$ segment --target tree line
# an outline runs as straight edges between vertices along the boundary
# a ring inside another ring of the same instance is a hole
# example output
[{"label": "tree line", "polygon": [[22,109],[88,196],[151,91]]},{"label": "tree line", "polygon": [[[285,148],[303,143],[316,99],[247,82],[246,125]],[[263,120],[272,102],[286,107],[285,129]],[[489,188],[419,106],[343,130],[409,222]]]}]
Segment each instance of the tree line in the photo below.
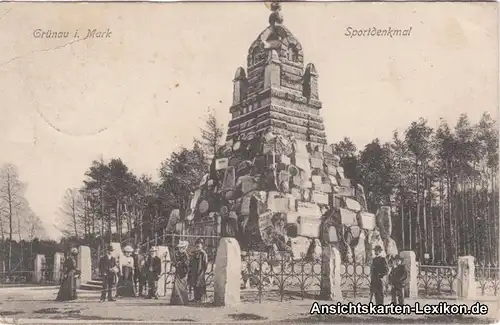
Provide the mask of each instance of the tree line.
[{"label": "tree line", "polygon": [[62,230],[65,237],[75,242],[86,242],[92,245],[102,245],[110,241],[124,242],[135,245],[152,239],[162,233],[167,224],[171,210],[178,209],[184,214],[189,206],[191,193],[196,189],[201,179],[208,171],[209,162],[223,139],[223,126],[218,121],[214,112],[210,110],[204,120],[205,125],[201,130],[201,137],[193,139],[192,148],[183,148],[174,152],[161,163],[158,174],[159,180],[154,182],[150,175],[135,175],[120,158],[113,158],[106,162],[102,158],[94,161],[85,173],[85,180],[80,188],[66,189],[60,213],[64,224]]},{"label": "tree line", "polygon": [[366,192],[368,205],[373,212],[379,205],[388,205],[392,207],[393,237],[400,249],[416,251],[418,260],[428,263],[456,263],[458,256],[474,255],[479,263],[498,265],[498,247],[499,231],[498,206],[499,202],[498,183],[498,124],[489,114],[484,113],[478,123],[473,125],[466,114],[462,114],[452,127],[443,119],[436,130],[430,127],[427,120],[421,118],[411,123],[403,133],[395,131],[391,140],[383,143],[376,139],[369,143],[359,152],[350,139],[346,138],[335,145],[336,152],[340,155],[346,176],[363,185]]},{"label": "tree line", "polygon": [[32,256],[27,251],[33,252],[33,247],[31,243],[35,240],[38,244],[38,238],[44,235],[44,231],[41,220],[32,210],[27,199],[25,198],[26,184],[20,180],[18,168],[12,164],[5,164],[0,169],[0,273],[9,270],[23,269],[27,259]]},{"label": "tree line", "polygon": [[[395,131],[391,140],[385,142],[375,139],[359,150],[348,137],[332,145],[339,156],[347,177],[364,186],[370,211],[376,211],[380,205],[391,205],[393,213],[393,236],[400,250],[414,250],[419,260],[426,263],[456,264],[458,256],[473,255],[480,262],[486,264],[498,264],[498,123],[486,112],[477,123],[473,124],[465,113],[452,126],[442,119],[437,129],[430,127],[428,121],[422,118],[411,123],[403,132]],[[154,181],[148,176],[134,174],[121,159],[115,158],[105,162],[101,159],[94,161],[86,173],[86,179],[80,189],[68,189],[62,209],[66,222],[65,232],[67,236],[105,242],[111,239],[119,241],[142,242],[152,238],[166,226],[170,212],[174,209],[179,209],[183,215],[188,208],[190,194],[195,190],[203,175],[208,172],[210,159],[221,143],[223,136],[223,127],[211,111],[199,139],[194,139],[192,148],[183,148],[173,153],[160,164],[159,181]]]}]

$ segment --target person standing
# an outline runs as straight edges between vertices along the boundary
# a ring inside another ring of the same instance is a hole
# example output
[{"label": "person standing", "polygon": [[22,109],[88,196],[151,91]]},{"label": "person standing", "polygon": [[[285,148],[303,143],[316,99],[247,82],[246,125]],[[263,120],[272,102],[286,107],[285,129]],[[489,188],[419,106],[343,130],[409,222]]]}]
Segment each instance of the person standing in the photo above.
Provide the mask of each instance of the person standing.
[{"label": "person standing", "polygon": [[375,298],[375,305],[384,305],[384,285],[382,279],[388,272],[388,267],[387,260],[379,254],[382,252],[382,247],[378,245],[374,248],[375,256],[372,261],[371,270],[371,275],[370,290]]},{"label": "person standing", "polygon": [[76,278],[80,275],[80,271],[77,269],[76,258],[78,254],[78,250],[75,248],[71,248],[69,256],[65,260],[63,264],[63,276],[62,281],[55,301],[69,301],[77,299],[76,286]]},{"label": "person standing", "polygon": [[189,258],[187,252],[188,243],[185,241],[179,241],[175,257],[175,270],[174,283],[171,298],[170,305],[186,305],[188,302],[188,296],[187,277],[189,269]]},{"label": "person standing", "polygon": [[121,273],[121,278],[120,284],[117,289],[117,295],[124,297],[135,297],[134,274],[135,265],[134,264],[134,259],[132,256],[133,248],[127,245],[124,249],[124,256],[120,259]]},{"label": "person standing", "polygon": [[188,283],[194,292],[194,301],[197,302],[202,302],[202,301],[206,294],[206,285],[205,276],[208,264],[208,260],[206,252],[203,249],[203,239],[197,239],[195,243],[195,251],[192,256],[190,262],[188,278]]},{"label": "person standing", "polygon": [[392,287],[391,294],[392,292],[392,303],[396,305],[404,305],[404,296],[403,292],[407,278],[407,271],[405,265],[402,264],[402,258],[397,254],[393,259],[394,265],[395,265],[389,275],[389,282]]},{"label": "person standing", "polygon": [[115,277],[119,270],[116,258],[112,255],[114,250],[113,246],[108,246],[107,250],[107,254],[101,257],[99,261],[99,270],[102,280],[103,286],[100,301],[102,302],[106,301],[106,293],[108,301],[114,301],[112,294],[113,286],[115,283]]},{"label": "person standing", "polygon": [[149,256],[145,263],[145,270],[147,275],[148,287],[148,299],[158,299],[157,290],[158,288],[157,283],[159,279],[161,272],[161,262],[160,258],[156,256],[156,249],[152,246],[149,252]]},{"label": "person standing", "polygon": [[141,253],[139,248],[136,248],[136,249],[133,256],[135,269],[134,272],[134,284],[135,288],[137,293],[138,291],[138,296],[143,296],[144,286],[145,282],[144,269],[145,261],[144,257]]}]

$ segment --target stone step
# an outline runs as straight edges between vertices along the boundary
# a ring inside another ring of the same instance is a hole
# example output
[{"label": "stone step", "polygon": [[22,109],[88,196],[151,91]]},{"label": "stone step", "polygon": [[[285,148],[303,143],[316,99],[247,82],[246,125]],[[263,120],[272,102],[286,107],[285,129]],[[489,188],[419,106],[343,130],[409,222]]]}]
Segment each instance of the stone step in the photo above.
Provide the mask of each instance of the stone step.
[{"label": "stone step", "polygon": [[93,285],[97,285],[102,286],[102,280],[90,280],[92,281],[87,281],[86,284]]},{"label": "stone step", "polygon": [[102,289],[102,284],[93,284],[89,282],[82,284],[80,286],[81,291],[82,290],[87,290],[98,291]]}]

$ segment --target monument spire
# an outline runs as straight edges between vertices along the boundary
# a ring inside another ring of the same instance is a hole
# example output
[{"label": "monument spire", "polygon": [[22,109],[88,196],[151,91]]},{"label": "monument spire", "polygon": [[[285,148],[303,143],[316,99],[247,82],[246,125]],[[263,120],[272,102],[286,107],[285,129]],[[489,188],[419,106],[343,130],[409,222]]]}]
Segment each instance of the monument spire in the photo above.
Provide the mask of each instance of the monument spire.
[{"label": "monument spire", "polygon": [[266,3],[266,6],[268,6],[272,12],[269,17],[269,24],[273,26],[279,24],[279,25],[283,23],[283,17],[281,13],[281,3],[276,1],[274,2]]}]

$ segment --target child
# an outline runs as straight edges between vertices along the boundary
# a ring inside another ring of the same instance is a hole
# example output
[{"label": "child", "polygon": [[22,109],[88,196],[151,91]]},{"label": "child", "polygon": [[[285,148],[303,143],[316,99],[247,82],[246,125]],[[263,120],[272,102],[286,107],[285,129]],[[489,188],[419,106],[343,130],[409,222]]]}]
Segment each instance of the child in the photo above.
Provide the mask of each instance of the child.
[{"label": "child", "polygon": [[389,282],[392,287],[392,303],[396,305],[404,305],[404,295],[403,293],[407,276],[406,266],[402,264],[402,258],[398,255],[394,257],[394,266],[389,276]]}]

